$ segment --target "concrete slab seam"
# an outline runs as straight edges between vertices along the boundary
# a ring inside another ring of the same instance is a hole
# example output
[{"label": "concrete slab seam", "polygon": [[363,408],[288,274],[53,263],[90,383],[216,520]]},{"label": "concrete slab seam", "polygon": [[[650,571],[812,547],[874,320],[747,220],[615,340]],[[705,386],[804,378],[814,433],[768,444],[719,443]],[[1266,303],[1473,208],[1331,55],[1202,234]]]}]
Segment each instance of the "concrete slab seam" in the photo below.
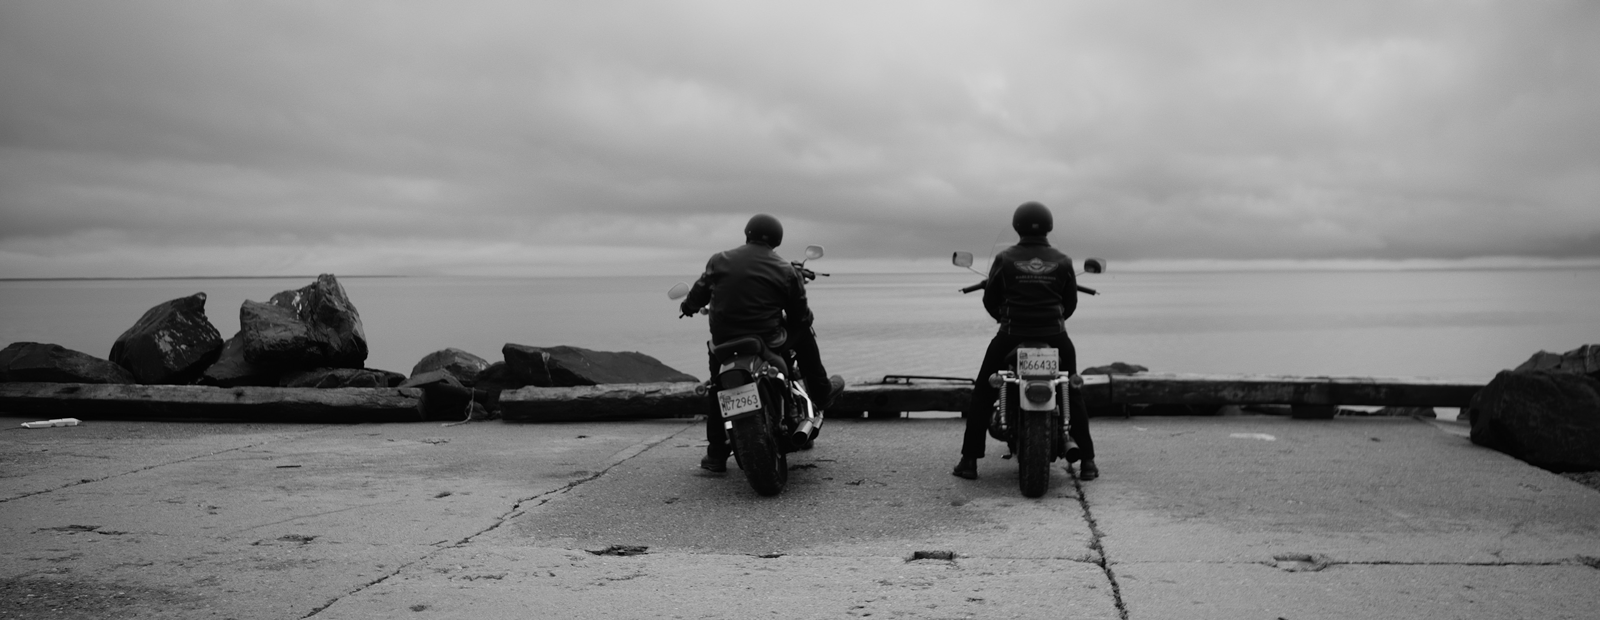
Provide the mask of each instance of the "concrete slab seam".
[{"label": "concrete slab seam", "polygon": [[1159,565],[1174,564],[1205,566],[1264,566],[1282,568],[1285,564],[1306,566],[1302,568],[1283,568],[1289,572],[1313,572],[1339,566],[1369,567],[1374,566],[1418,567],[1544,567],[1585,566],[1600,570],[1600,558],[1580,555],[1560,560],[1479,562],[1461,561],[1407,561],[1389,560],[1343,561],[1324,557],[1316,559],[1301,558],[1299,554],[1291,554],[1287,557],[1276,557],[1272,560],[1250,561],[1201,560],[1163,561],[1119,561],[1110,563],[1119,566]]},{"label": "concrete slab seam", "polygon": [[611,456],[603,468],[587,477],[569,482],[557,488],[516,501],[511,508],[501,515],[490,525],[451,544],[437,548],[397,567],[391,571],[330,600],[307,613],[299,620],[309,620],[346,598],[360,593],[404,572],[413,565],[424,562],[445,551],[465,546],[478,537],[493,531],[521,514],[523,505],[538,499],[538,506],[581,485],[601,477],[617,466],[635,457],[653,447],[671,439],[695,426],[687,425],[682,429],[642,441]]},{"label": "concrete slab seam", "polygon": [[1097,554],[1098,560],[1094,562],[1101,568],[1111,587],[1115,607],[1121,620],[1129,620],[1130,616],[1122,594],[1120,585],[1103,546],[1103,533],[1094,517],[1086,491],[1082,482],[1075,475],[1071,478],[1078,493],[1078,498],[1087,524],[1091,533],[1090,548]]},{"label": "concrete slab seam", "polygon": [[[254,448],[299,438],[295,437],[280,437],[276,439],[188,457],[172,461],[154,464],[139,468],[96,478],[85,478],[56,487],[29,492],[9,497],[0,498],[0,504],[30,497],[54,492],[91,483],[104,481],[145,472],[159,468],[183,463],[237,451]],[[330,427],[323,427],[315,430],[322,430]]]}]

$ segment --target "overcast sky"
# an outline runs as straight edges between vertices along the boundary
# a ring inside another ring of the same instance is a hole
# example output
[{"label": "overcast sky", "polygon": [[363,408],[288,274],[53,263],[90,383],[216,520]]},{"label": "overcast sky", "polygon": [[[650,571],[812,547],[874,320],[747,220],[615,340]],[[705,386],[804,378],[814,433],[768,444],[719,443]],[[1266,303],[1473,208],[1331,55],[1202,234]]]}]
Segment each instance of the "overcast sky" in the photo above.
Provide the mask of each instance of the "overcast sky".
[{"label": "overcast sky", "polygon": [[694,274],[710,253],[739,244],[749,215],[770,212],[786,223],[786,256],[810,242],[826,245],[835,270],[940,266],[953,248],[988,253],[1018,203],[1038,199],[1056,212],[1056,243],[1071,254],[1154,264],[1179,260],[1315,260],[1600,259],[1600,1],[1035,2],[293,2],[0,0],[0,277],[334,274]]}]

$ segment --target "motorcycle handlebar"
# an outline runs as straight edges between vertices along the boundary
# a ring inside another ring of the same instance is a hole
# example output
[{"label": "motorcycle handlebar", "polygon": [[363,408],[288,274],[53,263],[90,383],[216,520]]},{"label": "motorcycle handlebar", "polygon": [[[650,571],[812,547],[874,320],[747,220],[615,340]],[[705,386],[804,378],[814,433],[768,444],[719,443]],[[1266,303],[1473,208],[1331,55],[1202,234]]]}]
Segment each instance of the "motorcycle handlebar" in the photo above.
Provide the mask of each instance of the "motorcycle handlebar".
[{"label": "motorcycle handlebar", "polygon": [[[987,279],[976,284],[960,289],[963,294],[969,293],[986,288]],[[1094,289],[1080,285],[1077,285],[1077,290],[1090,295],[1098,295],[1098,292]]]},{"label": "motorcycle handlebar", "polygon": [[819,276],[828,276],[831,274],[816,272],[810,269],[804,267],[802,263],[796,262],[791,262],[791,264],[802,276],[805,281],[813,281]]}]

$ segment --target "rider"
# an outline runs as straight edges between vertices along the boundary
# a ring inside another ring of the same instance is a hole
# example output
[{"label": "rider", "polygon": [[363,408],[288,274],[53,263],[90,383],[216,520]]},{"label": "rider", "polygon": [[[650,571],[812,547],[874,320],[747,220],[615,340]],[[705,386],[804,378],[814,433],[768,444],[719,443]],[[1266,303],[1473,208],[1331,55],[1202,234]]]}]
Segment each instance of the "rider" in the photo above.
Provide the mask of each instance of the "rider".
[{"label": "rider", "polygon": [[[951,474],[968,479],[977,479],[976,459],[984,457],[986,437],[998,389],[990,385],[988,378],[1003,367],[1009,354],[1025,342],[1040,342],[1058,350],[1062,371],[1076,372],[1075,348],[1064,327],[1065,320],[1073,314],[1077,304],[1076,280],[1070,257],[1050,246],[1046,237],[1053,227],[1053,217],[1048,208],[1038,202],[1028,202],[1019,206],[1013,213],[1013,227],[1020,237],[1019,242],[996,255],[990,269],[983,299],[985,308],[1000,324],[999,331],[990,342],[976,379],[970,404],[963,413],[966,423],[961,459]],[[1082,461],[1078,468],[1078,479],[1086,481],[1099,477],[1086,412],[1079,395],[1074,392],[1070,405],[1070,438],[1078,444]]]},{"label": "rider", "polygon": [[[819,409],[827,407],[836,391],[821,362],[804,287],[804,277],[794,265],[778,256],[773,250],[782,242],[783,230],[781,223],[772,215],[758,214],[750,219],[745,228],[746,243],[739,247],[715,254],[680,306],[683,316],[690,316],[709,303],[712,343],[719,344],[741,337],[758,335],[776,350],[793,350],[808,392]],[[707,455],[701,460],[700,467],[715,472],[726,471],[726,460],[730,453],[719,410],[714,404],[706,421]],[[715,377],[720,367],[713,357],[709,362],[711,376]]]}]

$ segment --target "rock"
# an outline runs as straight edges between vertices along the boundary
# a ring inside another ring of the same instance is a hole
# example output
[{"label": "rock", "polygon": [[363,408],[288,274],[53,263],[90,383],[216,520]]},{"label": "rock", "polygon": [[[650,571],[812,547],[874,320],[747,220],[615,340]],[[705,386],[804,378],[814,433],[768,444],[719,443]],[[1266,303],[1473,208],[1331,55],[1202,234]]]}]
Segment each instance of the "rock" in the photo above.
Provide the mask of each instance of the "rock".
[{"label": "rock", "polygon": [[445,370],[459,381],[462,385],[470,387],[475,385],[479,375],[490,365],[487,360],[471,353],[457,348],[447,348],[426,355],[414,366],[411,372],[412,376],[435,370]]},{"label": "rock", "polygon": [[552,383],[549,368],[550,355],[539,348],[507,342],[502,349],[504,364],[504,373],[500,380],[504,389],[514,389],[527,386],[550,387]]},{"label": "rock", "polygon": [[1365,416],[1370,417],[1404,417],[1430,419],[1438,418],[1436,411],[1431,407],[1406,407],[1390,406],[1381,408],[1372,412],[1364,412],[1352,410],[1342,410],[1341,415]]},{"label": "rock", "polygon": [[345,388],[349,387],[372,388],[383,388],[398,387],[406,380],[405,376],[397,372],[374,369],[328,368],[289,373],[282,377],[279,384],[283,387],[328,388]]},{"label": "rock", "polygon": [[526,383],[512,385],[508,377],[507,366],[506,362],[494,362],[478,375],[474,388],[489,396],[484,404],[489,415],[497,417],[500,412],[500,395],[504,390],[525,387]]},{"label": "rock", "polygon": [[1120,362],[1114,362],[1110,365],[1085,368],[1078,374],[1083,375],[1129,375],[1149,371],[1146,367],[1139,365]]},{"label": "rock", "polygon": [[487,402],[498,402],[498,394],[493,395],[465,386],[446,369],[436,369],[411,376],[397,387],[415,387],[423,390],[422,407],[424,418],[428,420],[466,420],[484,419],[489,416]]},{"label": "rock", "polygon": [[624,383],[699,382],[697,378],[670,368],[654,358],[637,352],[602,352],[567,346],[526,348],[547,354],[544,358],[549,375],[550,387],[564,387]]},{"label": "rock", "polygon": [[1600,379],[1600,344],[1588,344],[1559,355],[1541,350],[1513,371],[1530,371],[1534,370],[1585,375],[1591,378]]},{"label": "rock", "polygon": [[359,314],[334,276],[322,273],[314,283],[300,289],[280,292],[265,303],[245,301],[240,310],[241,331],[245,334],[245,359],[253,364],[295,369],[336,368],[362,368],[368,354],[368,348]]},{"label": "rock", "polygon": [[226,387],[253,386],[278,386],[282,372],[274,368],[250,363],[244,356],[244,334],[242,330],[226,342],[217,361],[203,372],[198,382],[203,385]]},{"label": "rock", "polygon": [[1586,471],[1600,470],[1600,379],[1574,372],[1539,370],[1512,370],[1501,372],[1484,388],[1475,395],[1465,413],[1471,424],[1471,440],[1476,444],[1498,450],[1534,465],[1555,472]]},{"label": "rock", "polygon": [[207,319],[204,308],[206,295],[202,292],[186,297],[172,300],[151,308],[130,328],[117,338],[112,347],[109,360],[128,370],[141,384],[189,384],[198,379],[203,371],[218,359],[224,344],[219,332]]},{"label": "rock", "polygon": [[134,376],[125,369],[111,361],[53,344],[29,342],[15,342],[0,351],[0,382],[46,382],[112,384],[129,384],[136,383]]}]

